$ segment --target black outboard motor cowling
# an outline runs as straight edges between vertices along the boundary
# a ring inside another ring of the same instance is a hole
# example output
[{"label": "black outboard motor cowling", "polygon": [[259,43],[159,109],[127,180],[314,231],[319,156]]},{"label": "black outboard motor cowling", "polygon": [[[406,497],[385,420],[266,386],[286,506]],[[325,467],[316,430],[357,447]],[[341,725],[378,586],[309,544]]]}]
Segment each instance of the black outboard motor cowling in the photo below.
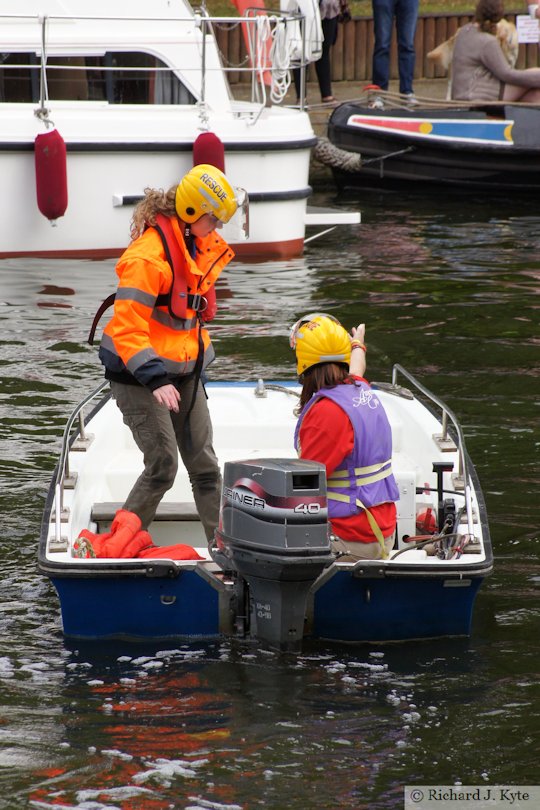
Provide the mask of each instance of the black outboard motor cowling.
[{"label": "black outboard motor cowling", "polygon": [[250,595],[250,635],[282,650],[298,649],[303,636],[307,597],[310,587],[324,569],[334,561],[328,534],[325,466],[316,462],[294,459],[256,459],[225,463],[219,528],[216,532],[216,561],[239,574],[248,583]]}]

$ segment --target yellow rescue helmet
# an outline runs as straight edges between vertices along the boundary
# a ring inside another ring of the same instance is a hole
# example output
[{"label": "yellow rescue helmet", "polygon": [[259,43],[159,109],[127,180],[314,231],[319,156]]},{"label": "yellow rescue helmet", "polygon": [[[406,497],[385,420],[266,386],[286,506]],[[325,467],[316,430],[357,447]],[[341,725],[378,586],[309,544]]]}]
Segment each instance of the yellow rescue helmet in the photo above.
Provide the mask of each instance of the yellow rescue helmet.
[{"label": "yellow rescue helmet", "polygon": [[297,365],[297,373],[301,375],[315,365],[331,362],[349,365],[351,350],[351,338],[345,329],[336,318],[325,313],[313,313],[300,318],[290,329],[290,346],[296,351]]},{"label": "yellow rescue helmet", "polygon": [[190,224],[196,221],[205,214],[212,214],[223,223],[227,223],[237,210],[238,204],[235,191],[221,170],[209,164],[197,164],[182,179],[177,187],[175,198],[176,213],[183,222]]}]

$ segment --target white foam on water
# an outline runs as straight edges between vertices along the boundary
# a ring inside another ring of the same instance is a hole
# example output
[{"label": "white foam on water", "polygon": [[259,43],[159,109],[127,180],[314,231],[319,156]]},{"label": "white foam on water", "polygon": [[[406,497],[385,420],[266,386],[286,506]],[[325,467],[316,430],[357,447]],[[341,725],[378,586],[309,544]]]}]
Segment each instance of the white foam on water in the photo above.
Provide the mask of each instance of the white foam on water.
[{"label": "white foam on water", "polygon": [[195,805],[191,805],[185,808],[185,810],[243,810],[242,806],[235,804],[225,804],[221,802],[210,801],[198,797],[188,796],[188,801],[197,803]]},{"label": "white foam on water", "polygon": [[[114,788],[88,789],[82,790],[77,792],[76,796],[79,808],[84,807],[85,809],[93,807],[97,809],[106,807],[101,803],[96,803],[91,800],[103,797],[107,799],[115,801],[114,807],[117,808],[116,802],[120,801],[124,801],[153,793],[149,789],[142,787],[128,785]],[[91,806],[87,803],[91,801]]]},{"label": "white foam on water", "polygon": [[0,678],[12,678],[14,675],[14,666],[9,658],[5,657],[0,657]]},{"label": "white foam on water", "polygon": [[148,766],[148,770],[134,774],[132,778],[135,783],[143,783],[150,780],[154,780],[166,786],[170,786],[175,777],[191,778],[197,775],[196,769],[201,767],[210,761],[207,759],[192,761],[160,759],[162,758],[146,763]]},{"label": "white foam on water", "polygon": [[102,749],[101,754],[106,755],[118,758],[124,761],[129,761],[133,760],[133,756],[117,749]]}]

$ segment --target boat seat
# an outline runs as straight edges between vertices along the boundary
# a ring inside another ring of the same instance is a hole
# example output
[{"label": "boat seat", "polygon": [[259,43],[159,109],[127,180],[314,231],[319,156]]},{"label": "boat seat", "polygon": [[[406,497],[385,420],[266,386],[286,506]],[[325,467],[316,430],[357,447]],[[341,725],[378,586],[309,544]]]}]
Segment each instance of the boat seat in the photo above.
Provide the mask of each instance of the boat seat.
[{"label": "boat seat", "polygon": [[[162,502],[158,505],[154,521],[200,521],[199,515],[193,502]],[[91,520],[97,523],[112,522],[117,511],[124,505],[120,502],[102,502],[93,504],[91,515]]]}]

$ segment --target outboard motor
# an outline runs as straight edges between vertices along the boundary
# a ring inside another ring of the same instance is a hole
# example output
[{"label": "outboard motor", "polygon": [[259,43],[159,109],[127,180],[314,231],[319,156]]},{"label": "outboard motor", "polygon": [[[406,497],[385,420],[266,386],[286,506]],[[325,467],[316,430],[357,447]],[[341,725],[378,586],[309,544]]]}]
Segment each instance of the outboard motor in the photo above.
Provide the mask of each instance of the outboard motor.
[{"label": "outboard motor", "polygon": [[250,600],[250,635],[282,650],[298,650],[303,636],[307,598],[310,587],[324,569],[333,562],[327,523],[326,475],[324,465],[317,462],[294,459],[258,459],[225,463],[219,528],[216,532],[216,552],[213,558],[229,570],[235,571],[248,583]]}]

